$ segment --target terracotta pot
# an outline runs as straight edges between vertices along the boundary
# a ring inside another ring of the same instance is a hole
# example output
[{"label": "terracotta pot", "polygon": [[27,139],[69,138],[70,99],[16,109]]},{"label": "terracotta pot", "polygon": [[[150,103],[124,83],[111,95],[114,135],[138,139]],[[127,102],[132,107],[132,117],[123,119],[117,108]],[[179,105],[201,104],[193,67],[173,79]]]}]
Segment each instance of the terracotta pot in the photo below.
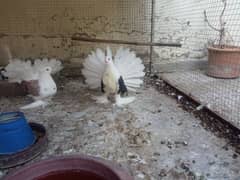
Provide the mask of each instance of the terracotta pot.
[{"label": "terracotta pot", "polygon": [[228,46],[221,48],[219,46],[215,46],[213,47],[209,47],[208,50],[208,67],[207,74],[210,76],[220,78],[236,78],[240,76],[240,48],[238,47],[232,47]]},{"label": "terracotta pot", "polygon": [[60,180],[81,180],[79,179],[86,180],[133,180],[133,178],[121,168],[109,162],[102,159],[83,155],[79,155],[77,156],[72,156],[60,157],[47,160],[44,160],[22,168],[9,174],[4,180]]}]

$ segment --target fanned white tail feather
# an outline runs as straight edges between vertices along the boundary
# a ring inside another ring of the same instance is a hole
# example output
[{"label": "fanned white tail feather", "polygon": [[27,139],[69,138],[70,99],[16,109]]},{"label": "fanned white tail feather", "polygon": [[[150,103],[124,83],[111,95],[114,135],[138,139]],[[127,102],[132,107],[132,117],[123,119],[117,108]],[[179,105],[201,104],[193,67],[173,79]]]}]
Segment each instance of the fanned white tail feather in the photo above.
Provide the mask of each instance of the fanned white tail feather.
[{"label": "fanned white tail feather", "polygon": [[[136,91],[136,87],[138,89],[143,82],[142,78],[143,78],[145,74],[144,71],[144,66],[141,59],[137,57],[136,56],[135,52],[128,50],[130,49],[125,49],[121,47],[121,48],[118,49],[114,58],[114,64],[120,75],[122,76],[126,86],[128,90],[132,91]],[[103,51],[97,48],[96,52],[92,52],[87,58],[83,64],[84,68],[83,67],[82,73],[85,77],[86,78],[86,82],[91,89],[95,89],[100,87],[101,86],[101,82],[105,69],[106,65],[105,65],[104,61],[106,57]]]},{"label": "fanned white tail feather", "polygon": [[121,48],[118,49],[116,54],[115,57],[115,63],[116,67],[123,78],[123,79],[128,90],[132,91],[136,91],[136,88],[139,88],[140,86],[143,82],[142,78],[143,78],[145,74],[144,71],[144,66],[141,59],[137,57],[136,56],[135,52],[128,50],[130,49],[125,49],[121,47]]},{"label": "fanned white tail feather", "polygon": [[18,59],[15,59],[11,61],[5,68],[5,70],[7,71],[3,72],[4,76],[8,77],[9,82],[16,82],[20,83],[25,80],[26,81],[32,80],[36,80],[38,77],[38,76],[37,72],[34,72],[32,65],[30,61],[22,61]]},{"label": "fanned white tail feather", "polygon": [[24,106],[19,109],[21,109],[25,110],[26,109],[31,109],[36,108],[42,106],[43,107],[47,105],[47,103],[46,102],[41,100],[36,100],[38,101],[34,101],[34,102]]},{"label": "fanned white tail feather", "polygon": [[36,59],[33,63],[33,68],[37,71],[44,69],[46,67],[51,67],[52,71],[51,70],[51,74],[54,74],[62,70],[63,66],[62,68],[62,64],[61,61],[58,60],[53,58],[51,59],[43,58],[45,59],[39,60],[41,59]]},{"label": "fanned white tail feather", "polygon": [[62,69],[62,66],[61,61],[54,59],[49,59],[51,60],[46,59],[40,60],[41,59],[36,59],[33,63],[29,60],[27,61],[23,61],[19,59],[13,59],[5,68],[6,72],[4,72],[4,76],[8,77],[10,83],[11,82],[16,82],[20,83],[23,81],[37,80],[39,77],[39,73],[46,67],[51,67],[52,69],[52,74],[56,73]]},{"label": "fanned white tail feather", "polygon": [[105,65],[104,62],[105,56],[104,52],[100,49],[97,49],[96,52],[93,52],[88,56],[83,64],[84,68],[83,67],[82,73],[86,79],[86,83],[88,84],[89,88],[94,89],[95,89],[101,86],[101,80],[105,69]]}]

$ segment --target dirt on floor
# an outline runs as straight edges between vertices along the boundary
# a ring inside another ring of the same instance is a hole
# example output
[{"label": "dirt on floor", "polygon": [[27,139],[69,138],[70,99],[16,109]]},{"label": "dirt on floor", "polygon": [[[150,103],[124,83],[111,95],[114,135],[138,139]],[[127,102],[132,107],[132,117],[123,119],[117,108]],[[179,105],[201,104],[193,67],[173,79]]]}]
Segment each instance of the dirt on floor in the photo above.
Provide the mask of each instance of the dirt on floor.
[{"label": "dirt on floor", "polygon": [[[129,105],[123,108],[117,108],[109,104],[105,105],[97,104],[90,98],[94,95],[100,95],[99,92],[88,90],[84,84],[82,79],[69,79],[62,78],[58,83],[59,89],[57,95],[53,98],[52,102],[47,108],[30,110],[24,111],[28,120],[43,124],[47,128],[49,140],[49,144],[47,149],[41,156],[34,160],[45,159],[51,156],[56,156],[82,153],[107,159],[119,164],[134,176],[136,180],[182,180],[197,179],[201,180],[205,179],[214,180],[236,180],[240,179],[240,162],[238,156],[232,147],[226,148],[227,140],[216,136],[201,125],[199,118],[181,108],[177,101],[158,91],[152,86],[147,84],[135,94],[131,94],[137,97],[136,101]],[[0,112],[17,110],[21,106],[30,103],[28,97],[20,97],[16,98],[0,98]],[[4,176],[9,170],[0,171],[0,176]]]}]

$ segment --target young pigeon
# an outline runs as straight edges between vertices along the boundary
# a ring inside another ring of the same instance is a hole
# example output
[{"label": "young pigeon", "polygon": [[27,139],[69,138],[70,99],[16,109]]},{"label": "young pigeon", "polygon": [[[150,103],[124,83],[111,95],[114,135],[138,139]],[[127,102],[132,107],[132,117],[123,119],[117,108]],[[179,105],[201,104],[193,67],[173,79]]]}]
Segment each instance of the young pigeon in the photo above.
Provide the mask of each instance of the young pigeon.
[{"label": "young pigeon", "polygon": [[16,59],[17,60],[12,60],[5,68],[5,72],[3,72],[4,76],[8,77],[8,81],[11,82],[15,82],[22,83],[26,82],[30,83],[34,81],[37,81],[37,87],[34,87],[37,92],[30,94],[34,100],[34,102],[28,105],[21,107],[21,109],[28,109],[35,108],[41,106],[43,107],[47,105],[52,96],[56,94],[57,90],[57,87],[51,75],[61,70],[62,68],[61,62],[55,59],[49,59],[51,60],[45,59],[42,60],[38,59],[33,62],[35,63],[33,63],[29,61],[23,61]]},{"label": "young pigeon", "polygon": [[122,106],[130,103],[134,101],[136,97],[122,97],[128,95],[128,91],[136,91],[136,87],[138,89],[143,82],[142,78],[145,76],[144,70],[144,66],[141,59],[135,56],[137,55],[128,49],[120,48],[117,51],[113,61],[112,51],[108,46],[105,54],[101,49],[97,49],[96,52],[92,52],[85,61],[83,65],[84,67],[81,73],[86,77],[86,82],[91,89],[101,88],[101,89],[104,94],[103,96],[94,98],[98,103],[105,103],[109,102],[110,97],[114,95],[114,100],[117,106]]}]

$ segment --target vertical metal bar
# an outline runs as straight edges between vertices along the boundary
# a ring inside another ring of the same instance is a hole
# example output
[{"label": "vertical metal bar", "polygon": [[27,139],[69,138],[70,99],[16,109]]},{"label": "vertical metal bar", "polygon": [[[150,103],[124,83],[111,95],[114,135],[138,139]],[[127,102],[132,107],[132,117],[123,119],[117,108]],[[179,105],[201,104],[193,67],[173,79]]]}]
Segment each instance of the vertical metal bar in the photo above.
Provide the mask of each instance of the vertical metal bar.
[{"label": "vertical metal bar", "polygon": [[[151,3],[151,31],[150,40],[151,44],[153,43],[154,33],[154,10],[155,0],[152,0]],[[153,47],[154,46],[150,45],[150,60],[149,67],[150,65],[149,69],[151,75],[152,72],[152,61],[153,51]]]}]

